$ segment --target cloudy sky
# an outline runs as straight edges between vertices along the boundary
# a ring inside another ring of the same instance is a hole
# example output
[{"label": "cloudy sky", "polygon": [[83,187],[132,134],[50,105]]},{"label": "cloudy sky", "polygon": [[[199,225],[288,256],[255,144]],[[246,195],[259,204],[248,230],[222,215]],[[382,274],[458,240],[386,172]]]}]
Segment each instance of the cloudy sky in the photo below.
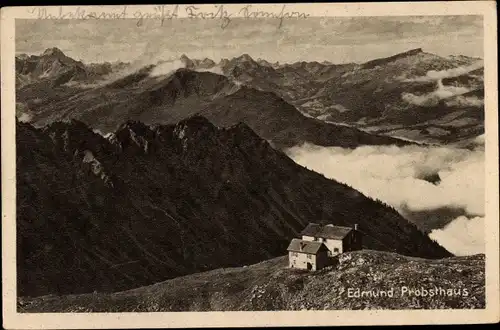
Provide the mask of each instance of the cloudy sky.
[{"label": "cloudy sky", "polygon": [[263,58],[270,61],[291,62],[299,61],[326,60],[336,63],[361,62],[420,47],[425,51],[445,56],[459,54],[483,58],[483,39],[482,16],[440,16],[400,17],[320,17],[286,20],[280,28],[277,19],[233,19],[227,28],[222,29],[220,20],[177,19],[165,21],[162,27],[157,21],[147,21],[141,26],[137,26],[137,19],[109,20],[16,20],[16,53],[37,54],[50,47],[58,47],[69,56],[87,62],[120,61],[131,61],[140,59],[163,60],[177,58],[183,53],[192,58],[208,57],[217,61],[223,58],[229,58],[246,53],[255,58]]}]

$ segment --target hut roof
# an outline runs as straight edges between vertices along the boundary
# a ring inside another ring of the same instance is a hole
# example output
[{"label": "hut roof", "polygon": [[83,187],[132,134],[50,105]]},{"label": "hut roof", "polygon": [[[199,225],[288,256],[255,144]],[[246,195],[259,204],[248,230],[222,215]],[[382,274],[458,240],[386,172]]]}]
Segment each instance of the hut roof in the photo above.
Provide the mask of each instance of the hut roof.
[{"label": "hut roof", "polygon": [[295,238],[294,238],[289,245],[287,250],[290,251],[294,252],[298,252],[310,254],[316,254],[323,249],[327,250],[326,246],[323,243],[319,242],[311,241],[307,241]]},{"label": "hut roof", "polygon": [[350,227],[337,226],[330,224],[324,226],[314,223],[310,223],[301,233],[301,235],[314,237],[334,239],[342,239],[350,233],[354,229]]}]

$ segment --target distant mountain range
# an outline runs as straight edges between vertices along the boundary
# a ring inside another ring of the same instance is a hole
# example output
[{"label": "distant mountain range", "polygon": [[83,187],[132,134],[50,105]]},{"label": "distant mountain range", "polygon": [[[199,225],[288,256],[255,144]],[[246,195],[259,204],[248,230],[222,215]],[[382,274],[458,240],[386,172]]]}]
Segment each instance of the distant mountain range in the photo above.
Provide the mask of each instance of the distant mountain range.
[{"label": "distant mountain range", "polygon": [[482,60],[463,56],[441,57],[418,49],[361,64],[336,64],[313,62],[300,62],[289,64],[270,63],[262,59],[256,60],[245,54],[232,59],[223,59],[218,63],[210,59],[196,60],[183,55],[177,61],[161,61],[156,64],[138,66],[128,63],[109,63],[85,65],[66,56],[55,47],[38,56],[20,56],[16,57],[18,117],[39,126],[60,120],[77,119],[104,132],[112,132],[124,120],[138,120],[148,123],[171,124],[199,112],[219,125],[231,125],[241,121],[246,123],[262,137],[283,148],[304,142],[327,146],[353,147],[363,144],[404,144],[405,142],[379,136],[384,135],[428,143],[454,143],[472,139],[484,132],[484,93]]},{"label": "distant mountain range", "polygon": [[[72,62],[58,50],[50,50],[30,61],[40,63],[35,70],[31,70],[31,80],[35,79],[35,83],[20,86],[17,93],[18,109],[29,117],[29,121],[36,125],[45,125],[59,120],[77,119],[104,132],[111,132],[125,120],[136,120],[150,124],[172,124],[195,114],[201,114],[216,124],[226,127],[242,122],[246,123],[261,136],[279,147],[289,147],[305,142],[328,146],[355,147],[359,145],[397,144],[402,145],[407,142],[388,137],[365,133],[355,128],[336,125],[306,116],[273,92],[262,91],[236,83],[224,75],[194,70],[204,65],[214,65],[209,60],[193,61],[182,55],[181,60],[187,68],[171,69],[169,65],[164,69],[165,63],[146,66],[107,83],[96,85],[97,74],[95,69],[86,75],[76,75],[70,78],[67,73],[85,71],[80,62]],[[84,77],[92,77],[86,83],[95,83],[91,88],[82,88],[70,82],[85,82]],[[227,68],[240,63],[240,58],[227,62]],[[52,64],[48,63],[66,63],[67,66]],[[245,62],[247,57],[243,56],[241,61]],[[49,71],[42,71],[46,67],[50,67]]]},{"label": "distant mountain range", "polygon": [[[433,258],[448,257],[452,255],[389,206],[366,197],[348,186],[301,167],[256,134],[248,125],[241,123],[225,128],[215,126],[203,116],[193,116],[176,124],[148,126],[138,122],[126,122],[104,137],[80,121],[54,122],[40,129],[18,121],[16,125],[17,215],[17,267],[19,296],[28,296],[125,290],[153,283],[178,276],[223,267],[244,265],[282,255],[290,239],[295,236],[310,222],[332,223],[345,226],[359,225],[365,236],[363,240],[365,248],[395,252],[405,255]],[[188,91],[195,90],[203,96],[209,86],[220,91],[227,87],[223,76],[207,75],[208,79],[224,81],[223,88],[213,83],[203,86],[187,83],[182,96],[189,98]],[[266,95],[254,90],[240,89],[232,98],[254,97],[250,93]],[[150,89],[152,93],[165,88],[161,95],[172,95],[169,83],[160,80],[160,87]],[[179,71],[171,78],[175,86],[180,75],[201,76],[190,71]],[[145,88],[136,97],[151,103],[158,99],[145,93]],[[129,77],[115,84],[138,84]]]},{"label": "distant mountain range", "polygon": [[48,83],[53,87],[57,87],[61,85],[79,81],[85,81],[87,82],[98,79],[113,72],[119,71],[130,65],[126,63],[114,63],[90,64],[86,65],[80,61],[77,61],[67,56],[59,49],[54,47],[46,50],[38,56],[34,55],[29,56],[25,54],[16,56],[16,84],[17,88],[34,83]]},{"label": "distant mountain range", "polygon": [[462,56],[442,57],[425,52],[421,49],[415,49],[407,52],[361,64],[347,64],[337,65],[314,62],[301,62],[273,67],[260,65],[247,56],[236,58],[231,65],[227,65],[222,69],[226,75],[256,89],[272,91],[304,113],[329,122],[343,123],[370,131],[430,143],[450,143],[473,138],[484,132],[484,106],[483,63],[481,59]]}]

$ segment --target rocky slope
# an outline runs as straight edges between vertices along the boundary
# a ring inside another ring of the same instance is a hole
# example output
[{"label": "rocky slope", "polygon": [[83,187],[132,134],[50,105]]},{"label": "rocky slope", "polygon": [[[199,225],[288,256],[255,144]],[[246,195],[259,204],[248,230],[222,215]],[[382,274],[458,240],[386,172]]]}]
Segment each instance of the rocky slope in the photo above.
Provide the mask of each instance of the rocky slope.
[{"label": "rocky slope", "polygon": [[349,226],[358,223],[366,235],[365,248],[394,251],[402,254],[432,258],[449,257],[449,253],[388,206],[368,198],[351,188],[301,167],[257,135],[246,125],[241,123],[226,129],[216,127],[203,117],[195,116],[172,125],[149,127],[138,122],[126,122],[117,131],[104,137],[80,122],[57,122],[40,130],[26,123],[17,122],[17,227],[18,289],[21,296],[33,296],[55,293],[59,294],[125,290],[178,276],[216,268],[248,264],[281,255],[292,238],[310,222],[329,222]]},{"label": "rocky slope", "polygon": [[479,255],[433,260],[407,257],[392,253],[363,250],[341,254],[336,265],[314,272],[287,268],[287,257],[280,257],[246,267],[220,269],[176,278],[152,285],[118,293],[57,296],[46,296],[33,299],[18,298],[18,312],[160,312],[183,311],[247,311],[369,309],[472,309],[485,307],[485,275],[484,255]]}]

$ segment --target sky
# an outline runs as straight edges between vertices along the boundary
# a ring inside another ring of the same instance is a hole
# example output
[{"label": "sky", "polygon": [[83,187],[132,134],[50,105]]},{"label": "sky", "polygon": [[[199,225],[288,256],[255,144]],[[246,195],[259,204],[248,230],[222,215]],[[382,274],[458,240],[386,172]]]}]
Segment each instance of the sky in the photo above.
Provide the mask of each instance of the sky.
[{"label": "sky", "polygon": [[421,48],[425,51],[443,56],[452,55],[464,55],[483,58],[483,22],[481,16],[394,16],[390,17],[311,17],[304,19],[289,19],[284,21],[281,28],[277,19],[253,19],[233,18],[228,28],[221,28],[221,20],[182,19],[166,20],[162,26],[158,20],[147,20],[139,27],[136,19],[106,20],[50,20],[16,19],[16,53],[38,54],[51,47],[58,47],[69,56],[85,63],[93,62],[116,61],[131,62],[137,60],[155,61],[178,59],[183,53],[192,58],[210,58],[218,62],[221,58],[231,58],[246,53],[256,59],[260,57],[271,62],[328,61],[335,63],[363,62],[373,59],[388,56],[414,48]]}]

